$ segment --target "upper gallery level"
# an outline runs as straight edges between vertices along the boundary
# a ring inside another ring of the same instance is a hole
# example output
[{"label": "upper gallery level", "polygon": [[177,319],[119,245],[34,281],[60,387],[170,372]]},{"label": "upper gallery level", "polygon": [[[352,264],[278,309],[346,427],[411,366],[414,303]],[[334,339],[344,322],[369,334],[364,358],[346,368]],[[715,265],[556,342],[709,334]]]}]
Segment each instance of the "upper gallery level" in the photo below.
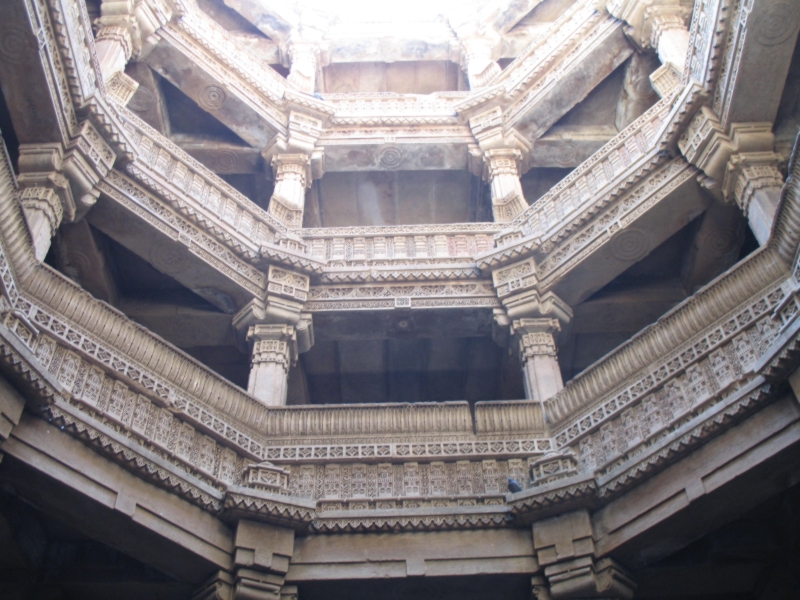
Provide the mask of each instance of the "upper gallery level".
[{"label": "upper gallery level", "polygon": [[[59,33],[52,59],[21,58],[11,50],[2,55],[3,129],[22,193],[35,198],[26,204],[37,256],[130,317],[268,404],[446,400],[547,399],[569,380],[768,241],[798,112],[787,73],[794,68],[795,31],[750,35],[731,26],[725,8],[672,2],[502,2],[426,7],[410,15],[338,17],[311,5],[238,0],[164,1],[73,3]],[[22,48],[32,48],[31,15],[13,4],[5,9]],[[256,363],[275,367],[259,389]],[[539,356],[550,356],[547,377],[532,367]],[[64,75],[69,86],[54,96],[55,77]],[[526,343],[540,334],[550,341],[534,350]],[[259,346],[281,347],[279,354],[257,354]]]}]

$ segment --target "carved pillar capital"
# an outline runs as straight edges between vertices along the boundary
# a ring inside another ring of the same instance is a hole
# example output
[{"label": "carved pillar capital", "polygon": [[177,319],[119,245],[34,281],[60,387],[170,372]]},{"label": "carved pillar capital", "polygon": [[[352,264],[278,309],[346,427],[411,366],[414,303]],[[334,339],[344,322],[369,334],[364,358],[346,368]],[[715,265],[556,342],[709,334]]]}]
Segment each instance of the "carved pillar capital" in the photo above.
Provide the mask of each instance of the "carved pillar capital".
[{"label": "carved pillar capital", "polygon": [[21,201],[24,214],[33,240],[34,254],[38,260],[44,260],[49,249],[52,237],[63,220],[72,221],[77,213],[69,180],[61,172],[64,161],[64,149],[59,143],[53,144],[22,144],[19,149],[20,155],[18,163],[20,171],[18,181],[21,191]]},{"label": "carved pillar capital", "polygon": [[280,365],[287,373],[291,364],[297,360],[297,344],[295,328],[291,325],[257,324],[249,328],[247,335],[247,340],[252,346],[252,365],[255,366],[260,363],[274,363]]},{"label": "carved pillar capital", "polygon": [[782,188],[784,181],[778,167],[782,160],[781,156],[773,152],[753,152],[735,154],[729,159],[722,188],[723,194],[726,199],[735,201],[746,215],[754,194],[764,188]]},{"label": "carved pillar capital", "polygon": [[461,40],[462,52],[462,67],[467,74],[468,79],[471,90],[476,90],[487,86],[489,82],[502,71],[495,59],[496,50],[500,36],[475,36]]},{"label": "carved pillar capital", "polygon": [[521,362],[525,363],[530,359],[536,356],[556,356],[556,347],[554,335],[560,331],[560,323],[558,319],[548,318],[525,318],[513,321],[512,330],[518,341],[518,348]]}]

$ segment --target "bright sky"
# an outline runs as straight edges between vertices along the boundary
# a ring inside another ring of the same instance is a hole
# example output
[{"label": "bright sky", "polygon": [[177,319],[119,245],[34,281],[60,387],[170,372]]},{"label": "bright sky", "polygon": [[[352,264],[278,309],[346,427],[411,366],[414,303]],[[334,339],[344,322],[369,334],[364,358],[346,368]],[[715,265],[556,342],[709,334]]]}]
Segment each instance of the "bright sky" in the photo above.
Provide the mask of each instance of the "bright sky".
[{"label": "bright sky", "polygon": [[300,8],[304,6],[326,13],[332,16],[338,16],[342,22],[433,21],[440,15],[456,8],[463,9],[470,6],[477,6],[485,4],[487,0],[337,0],[297,0],[296,5]]}]

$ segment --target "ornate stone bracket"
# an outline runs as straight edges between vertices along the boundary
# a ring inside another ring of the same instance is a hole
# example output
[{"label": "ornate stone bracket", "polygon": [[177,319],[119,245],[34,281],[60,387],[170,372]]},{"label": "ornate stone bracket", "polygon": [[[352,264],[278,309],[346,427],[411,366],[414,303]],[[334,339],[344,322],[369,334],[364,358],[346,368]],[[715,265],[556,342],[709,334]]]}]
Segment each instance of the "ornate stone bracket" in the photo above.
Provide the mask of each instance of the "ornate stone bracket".
[{"label": "ornate stone bracket", "polygon": [[50,240],[63,220],[70,222],[80,219],[96,201],[100,191],[95,187],[108,173],[117,157],[92,124],[88,120],[83,122],[78,135],[69,142],[66,149],[59,143],[41,144],[24,144],[20,146],[19,168],[21,173],[18,180],[21,191],[23,208],[34,242],[34,252],[39,260],[43,260],[50,246]]}]

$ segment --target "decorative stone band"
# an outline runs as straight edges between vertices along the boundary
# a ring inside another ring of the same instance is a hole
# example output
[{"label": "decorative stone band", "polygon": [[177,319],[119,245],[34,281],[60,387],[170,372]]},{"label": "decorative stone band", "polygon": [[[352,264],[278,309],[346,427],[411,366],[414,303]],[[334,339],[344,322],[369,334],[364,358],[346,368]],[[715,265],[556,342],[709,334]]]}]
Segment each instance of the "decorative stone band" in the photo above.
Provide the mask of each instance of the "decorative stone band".
[{"label": "decorative stone band", "polygon": [[426,308],[471,306],[495,307],[500,305],[491,284],[487,282],[463,281],[455,281],[446,283],[416,284],[370,284],[342,286],[316,286],[311,289],[305,309],[310,312],[337,310],[411,308]]},{"label": "decorative stone band", "polygon": [[[495,245],[491,233],[463,231],[437,231],[437,226],[410,226],[406,228],[369,228],[376,231],[365,231],[359,235],[359,231],[348,232],[347,237],[341,235],[319,236],[304,229],[302,233],[310,248],[310,253],[315,259],[328,261],[328,268],[391,265],[400,261],[415,260],[421,265],[426,261],[434,261],[448,259],[459,259],[461,263],[467,262],[472,263],[475,255],[489,251]],[[481,229],[491,229],[489,224]]]}]

